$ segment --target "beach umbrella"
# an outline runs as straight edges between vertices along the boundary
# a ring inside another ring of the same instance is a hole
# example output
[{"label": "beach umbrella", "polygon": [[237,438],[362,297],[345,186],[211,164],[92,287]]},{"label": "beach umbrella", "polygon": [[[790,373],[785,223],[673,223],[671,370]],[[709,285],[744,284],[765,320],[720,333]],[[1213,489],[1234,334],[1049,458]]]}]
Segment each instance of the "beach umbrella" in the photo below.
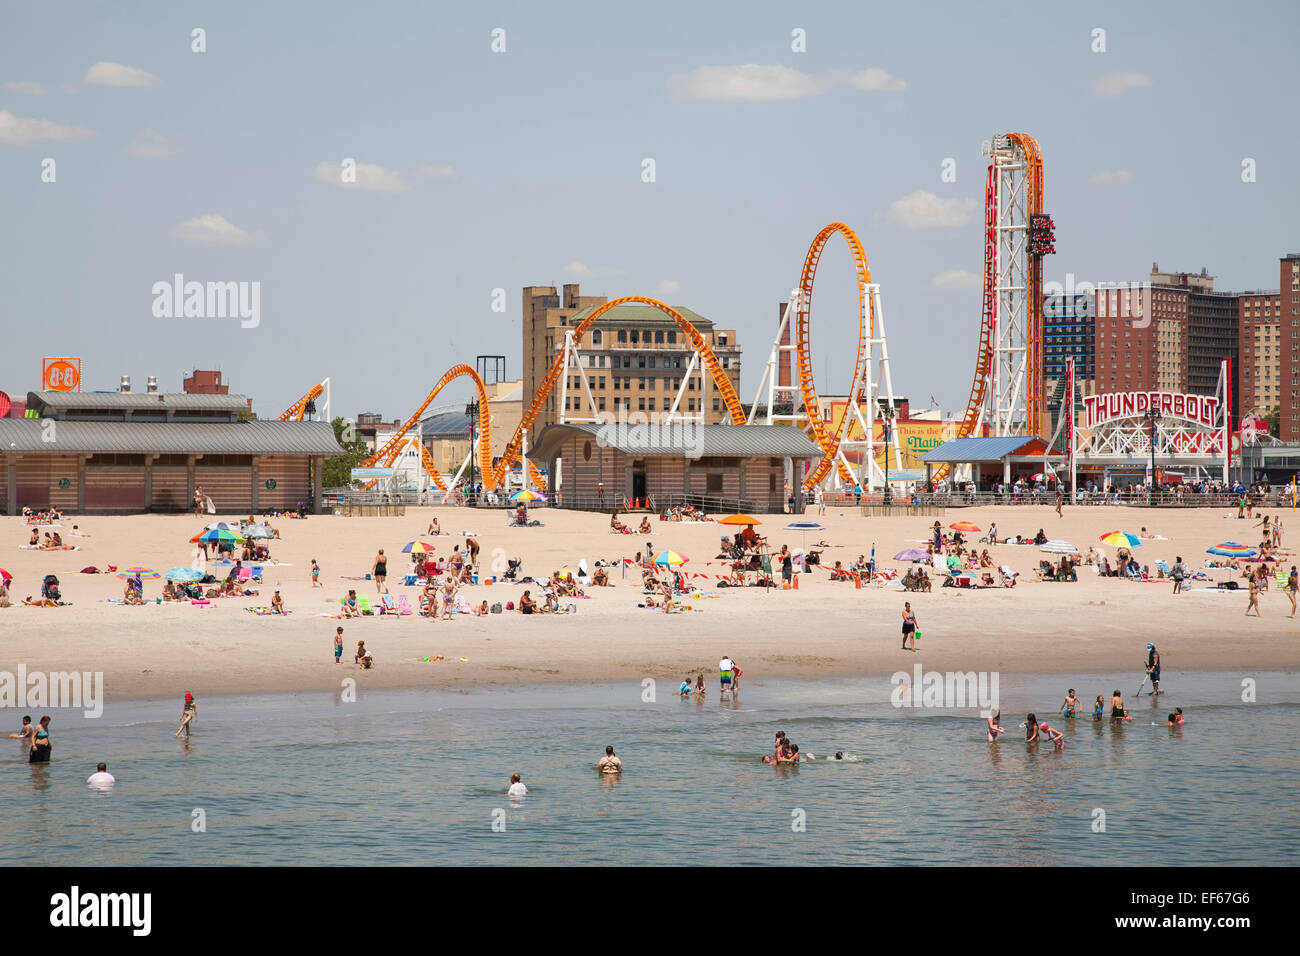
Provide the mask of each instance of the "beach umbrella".
[{"label": "beach umbrella", "polygon": [[572,578],[572,571],[568,566],[564,566],[557,572],[561,578]]},{"label": "beach umbrella", "polygon": [[545,495],[525,489],[516,492],[509,497],[508,501],[511,503],[523,503],[546,500]]},{"label": "beach umbrella", "polygon": [[227,528],[225,529],[216,528],[204,532],[198,536],[197,541],[205,543],[232,543],[244,540],[242,536]]},{"label": "beach umbrella", "polygon": [[5,587],[7,587],[11,584],[13,577],[11,573],[0,567],[0,579],[2,579]]},{"label": "beach umbrella", "polygon": [[811,531],[826,531],[825,526],[817,522],[809,521],[797,521],[784,526],[784,530],[791,531],[797,531],[801,533],[801,545],[806,551],[806,534]]},{"label": "beach umbrella", "polygon": [[1120,531],[1112,531],[1101,535],[1099,539],[1102,543],[1117,547],[1124,547],[1133,548],[1141,546],[1142,543],[1138,537],[1129,533]]},{"label": "beach umbrella", "polygon": [[1045,480],[1050,481],[1054,481],[1058,480],[1056,475],[1050,474],[1045,474],[1040,472],[1031,476],[1031,480],[1037,481],[1041,481]]},{"label": "beach umbrella", "polygon": [[688,562],[689,558],[673,550],[665,550],[655,557],[654,564],[665,567],[676,567]]},{"label": "beach umbrella", "polygon": [[204,533],[214,530],[234,531],[227,522],[214,522],[204,526],[204,528],[190,539],[191,542],[198,542]]},{"label": "beach umbrella", "polygon": [[1046,542],[1040,547],[1041,551],[1054,554],[1079,554],[1078,549],[1070,543],[1066,541],[1058,539],[1054,539]]},{"label": "beach umbrella", "polygon": [[912,549],[905,549],[894,556],[894,560],[909,561],[922,561],[927,559],[929,555],[926,551],[914,548]]},{"label": "beach umbrella", "polygon": [[193,583],[202,579],[203,573],[194,568],[184,567],[175,567],[164,572],[162,576],[165,580],[184,583]]},{"label": "beach umbrella", "polygon": [[763,523],[758,519],[748,514],[733,514],[718,520],[718,524],[739,526],[748,525],[760,525]]},{"label": "beach umbrella", "polygon": [[1208,549],[1206,553],[1222,556],[1241,558],[1252,558],[1258,555],[1257,549],[1235,542],[1225,542]]},{"label": "beach umbrella", "polygon": [[949,525],[950,529],[962,532],[980,532],[982,529],[977,525],[971,522],[965,521],[959,521]]},{"label": "beach umbrella", "polygon": [[246,537],[258,539],[268,539],[273,537],[273,533],[271,529],[263,524],[249,525],[243,532]]},{"label": "beach umbrella", "polygon": [[158,571],[148,568],[138,567],[134,567],[118,572],[117,577],[125,579],[130,579],[138,576],[142,579],[155,579],[161,576]]},{"label": "beach umbrella", "polygon": [[411,541],[401,549],[401,553],[422,554],[432,553],[436,546],[418,541]]}]

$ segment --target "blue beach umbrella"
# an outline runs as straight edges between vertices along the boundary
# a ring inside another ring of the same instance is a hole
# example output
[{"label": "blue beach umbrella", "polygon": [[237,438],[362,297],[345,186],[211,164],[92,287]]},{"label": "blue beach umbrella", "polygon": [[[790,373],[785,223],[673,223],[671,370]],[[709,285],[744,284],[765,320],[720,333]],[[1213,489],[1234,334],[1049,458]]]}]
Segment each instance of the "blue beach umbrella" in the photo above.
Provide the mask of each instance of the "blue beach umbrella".
[{"label": "blue beach umbrella", "polygon": [[185,567],[175,567],[166,571],[162,576],[165,580],[183,583],[193,583],[202,579],[203,573],[193,568]]}]

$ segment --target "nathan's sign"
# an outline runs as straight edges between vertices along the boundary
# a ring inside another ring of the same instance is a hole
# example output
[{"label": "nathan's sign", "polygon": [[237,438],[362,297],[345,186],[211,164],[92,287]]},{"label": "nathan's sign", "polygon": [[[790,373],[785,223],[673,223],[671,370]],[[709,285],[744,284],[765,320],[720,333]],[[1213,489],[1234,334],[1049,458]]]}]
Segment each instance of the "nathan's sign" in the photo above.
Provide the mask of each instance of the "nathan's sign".
[{"label": "nathan's sign", "polygon": [[1221,399],[1216,396],[1144,391],[1140,392],[1123,392],[1089,396],[1083,398],[1086,428],[1093,428],[1113,420],[1140,417],[1154,408],[1163,417],[1181,418],[1211,428],[1219,424],[1216,420]]}]

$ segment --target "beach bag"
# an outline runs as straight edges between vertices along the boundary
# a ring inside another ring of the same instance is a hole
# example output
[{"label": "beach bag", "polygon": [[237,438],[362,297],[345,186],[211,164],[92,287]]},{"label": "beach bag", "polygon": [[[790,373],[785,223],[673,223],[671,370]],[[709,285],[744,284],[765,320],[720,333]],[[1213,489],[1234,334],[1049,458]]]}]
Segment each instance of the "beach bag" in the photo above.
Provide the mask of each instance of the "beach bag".
[{"label": "beach bag", "polygon": [[514,609],[514,602],[509,600],[506,604],[506,610],[513,611]]},{"label": "beach bag", "polygon": [[99,573],[97,568],[93,566],[89,566],[83,569],[78,573],[87,574],[94,574]]},{"label": "beach bag", "polygon": [[503,607],[501,603],[495,603],[490,606],[490,613],[495,614],[499,614],[503,612]]}]

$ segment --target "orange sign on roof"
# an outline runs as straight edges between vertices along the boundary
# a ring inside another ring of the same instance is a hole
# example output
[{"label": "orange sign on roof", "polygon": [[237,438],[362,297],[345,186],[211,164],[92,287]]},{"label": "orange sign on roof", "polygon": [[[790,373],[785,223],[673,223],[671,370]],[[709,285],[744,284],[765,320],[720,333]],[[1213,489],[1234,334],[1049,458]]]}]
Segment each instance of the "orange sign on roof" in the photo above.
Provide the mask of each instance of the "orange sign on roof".
[{"label": "orange sign on roof", "polygon": [[46,357],[43,361],[43,367],[42,386],[44,390],[66,392],[81,391],[81,360],[77,358],[57,358]]}]

